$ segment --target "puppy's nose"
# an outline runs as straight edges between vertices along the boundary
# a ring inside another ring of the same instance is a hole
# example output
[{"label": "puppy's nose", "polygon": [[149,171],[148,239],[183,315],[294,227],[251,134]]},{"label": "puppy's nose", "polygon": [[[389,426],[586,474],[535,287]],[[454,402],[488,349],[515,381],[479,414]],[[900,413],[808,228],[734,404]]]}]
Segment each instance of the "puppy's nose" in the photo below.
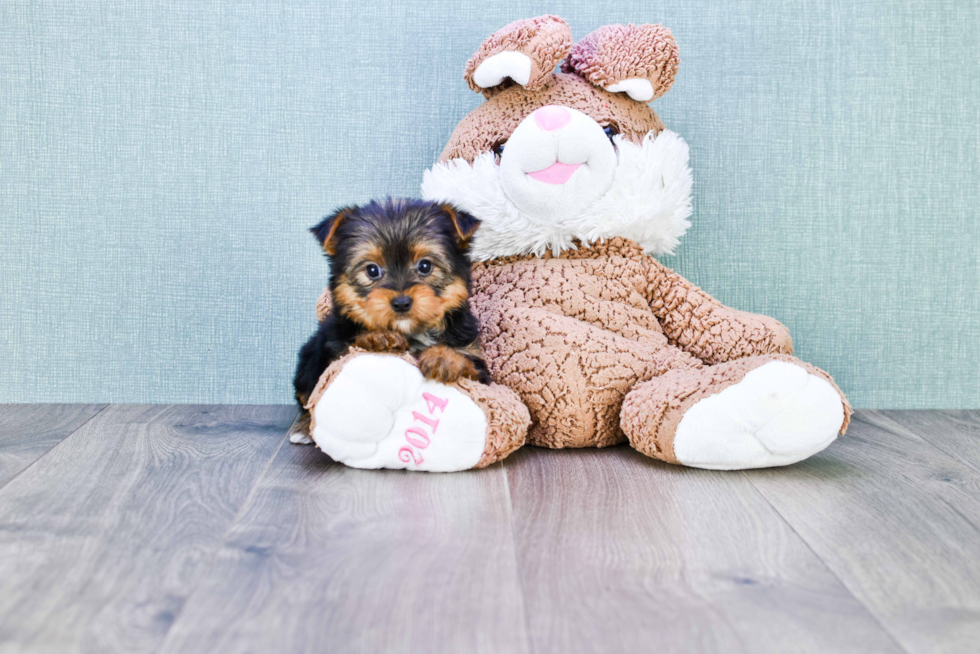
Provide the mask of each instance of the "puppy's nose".
[{"label": "puppy's nose", "polygon": [[570,111],[563,107],[554,105],[547,105],[536,110],[533,115],[536,124],[542,129],[546,131],[551,131],[559,129],[569,123],[571,119],[571,115]]},{"label": "puppy's nose", "polygon": [[413,301],[411,297],[400,295],[392,299],[390,303],[393,310],[398,313],[405,313],[411,308]]}]

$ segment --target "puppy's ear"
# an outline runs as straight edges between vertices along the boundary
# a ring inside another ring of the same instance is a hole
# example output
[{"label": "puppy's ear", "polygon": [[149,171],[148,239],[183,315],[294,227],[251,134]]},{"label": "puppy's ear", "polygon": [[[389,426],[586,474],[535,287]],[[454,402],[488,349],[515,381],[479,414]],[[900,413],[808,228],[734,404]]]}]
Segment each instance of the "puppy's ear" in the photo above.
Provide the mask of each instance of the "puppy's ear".
[{"label": "puppy's ear", "polygon": [[452,223],[456,231],[457,243],[464,248],[468,247],[470,239],[480,225],[480,221],[468,213],[460,210],[448,203],[444,203],[439,206]]},{"label": "puppy's ear", "polygon": [[346,219],[357,211],[357,207],[346,207],[325,218],[317,225],[310,229],[320,244],[324,252],[329,256],[333,256],[336,252],[336,236],[337,230],[342,221]]},{"label": "puppy's ear", "polygon": [[503,27],[488,38],[466,64],[464,78],[471,89],[489,97],[510,85],[517,84],[529,89],[538,87],[551,77],[554,68],[567,54],[572,45],[571,31],[566,22],[557,16],[545,15],[534,18],[518,20]]},{"label": "puppy's ear", "polygon": [[638,102],[646,103],[664,94],[673,83],[678,70],[679,56],[678,48],[670,30],[660,25],[630,25],[605,25],[582,38],[572,49],[562,66],[564,72],[577,73],[593,84],[613,93],[625,93]]}]

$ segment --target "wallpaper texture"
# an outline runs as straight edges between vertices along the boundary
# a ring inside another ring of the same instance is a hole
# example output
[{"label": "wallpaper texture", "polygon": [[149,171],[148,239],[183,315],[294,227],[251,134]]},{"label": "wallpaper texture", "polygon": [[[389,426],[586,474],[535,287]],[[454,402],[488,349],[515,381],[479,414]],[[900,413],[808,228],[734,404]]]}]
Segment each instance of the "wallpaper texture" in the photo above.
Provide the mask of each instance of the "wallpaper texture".
[{"label": "wallpaper texture", "polygon": [[654,105],[668,126],[690,142],[695,184],[693,227],[667,263],[731,306],[773,315],[792,329],[799,356],[831,372],[857,407],[980,407],[980,334],[978,209],[980,198],[980,6],[977,1],[702,2],[695,0],[575,2],[305,2],[2,2],[0,7],[0,402],[288,402],[296,350],[314,327],[314,304],[328,271],[307,228],[335,206],[379,196],[417,194],[423,170],[435,160],[455,123],[481,101],[462,81],[463,64],[486,36],[512,19],[552,12],[567,19],[577,39],[604,23],[662,22],[673,30],[683,57],[676,85]]}]

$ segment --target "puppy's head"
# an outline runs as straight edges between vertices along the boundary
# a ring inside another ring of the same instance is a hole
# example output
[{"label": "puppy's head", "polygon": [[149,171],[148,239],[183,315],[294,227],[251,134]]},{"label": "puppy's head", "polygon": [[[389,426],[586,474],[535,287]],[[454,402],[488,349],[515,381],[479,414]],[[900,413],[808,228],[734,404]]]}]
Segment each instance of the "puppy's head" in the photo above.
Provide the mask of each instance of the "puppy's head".
[{"label": "puppy's head", "polygon": [[465,304],[469,295],[470,263],[466,253],[471,237],[480,224],[476,219],[450,205],[403,199],[389,199],[383,202],[373,201],[369,205],[343,208],[311,229],[331,262],[330,285],[335,305],[345,316],[371,330],[390,330],[411,334],[442,326],[447,313]]}]

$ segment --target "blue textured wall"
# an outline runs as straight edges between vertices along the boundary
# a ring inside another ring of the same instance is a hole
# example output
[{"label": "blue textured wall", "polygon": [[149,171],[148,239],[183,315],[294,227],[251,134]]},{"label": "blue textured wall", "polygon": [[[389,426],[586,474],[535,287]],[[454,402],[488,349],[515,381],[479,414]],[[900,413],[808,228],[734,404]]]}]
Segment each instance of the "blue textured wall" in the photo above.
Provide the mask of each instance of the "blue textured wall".
[{"label": "blue textured wall", "polygon": [[555,3],[430,1],[416,3],[282,2],[1,3],[0,18],[0,401],[287,402],[296,348],[314,327],[313,306],[327,269],[305,229],[336,205],[387,194],[416,194],[423,169],[435,159],[456,121],[481,101],[460,79],[464,63],[487,35],[510,20],[550,12],[567,18],[577,39],[602,23],[662,22],[673,29],[683,57],[674,89],[654,104],[667,124],[690,142],[696,185],[694,225],[677,255],[664,260],[730,305],[773,315],[791,327],[800,356],[832,372],[856,407],[980,407],[980,322],[977,208],[980,204],[980,7],[977,2],[791,2],[605,1]]}]

